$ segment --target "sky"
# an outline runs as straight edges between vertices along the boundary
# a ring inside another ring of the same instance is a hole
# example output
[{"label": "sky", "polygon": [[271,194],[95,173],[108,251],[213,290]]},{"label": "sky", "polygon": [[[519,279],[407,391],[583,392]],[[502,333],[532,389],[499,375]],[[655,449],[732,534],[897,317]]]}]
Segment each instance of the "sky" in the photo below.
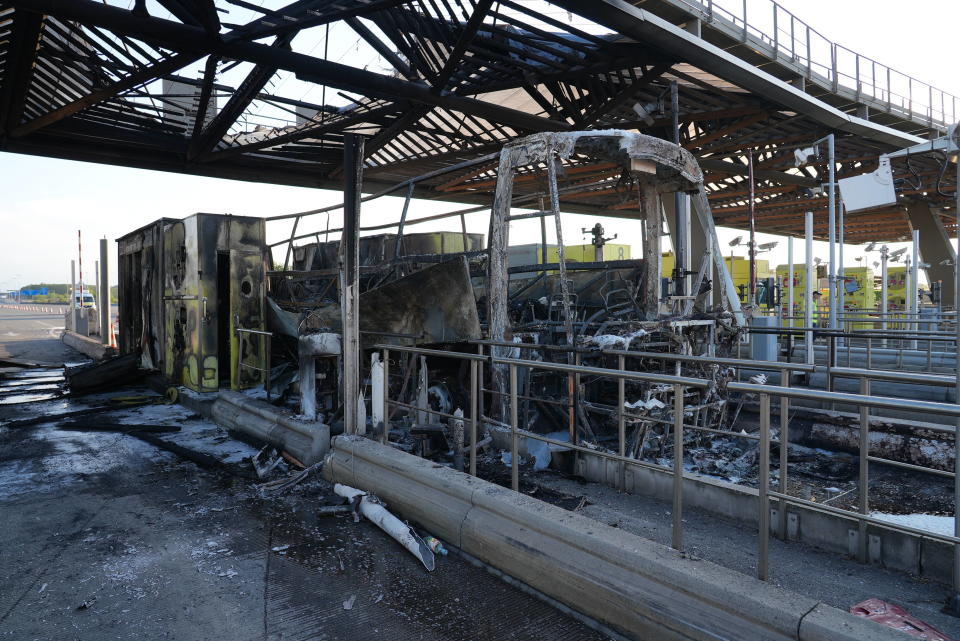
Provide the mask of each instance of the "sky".
[{"label": "sky", "polygon": [[[110,239],[111,261],[115,261],[115,238],[161,217],[183,217],[196,212],[229,213],[237,215],[267,216],[313,209],[343,201],[338,192],[206,178],[5,153],[0,153],[0,291],[39,282],[70,282],[70,260],[77,257],[77,229],[82,230],[84,281],[91,282],[93,263],[99,258],[98,238]],[[914,0],[905,11],[902,3],[885,0],[782,0],[779,4],[831,40],[959,96],[960,80],[951,43],[960,20],[960,2],[939,0]],[[571,214],[564,219],[564,239],[567,244],[590,242],[581,230],[601,221],[610,237],[617,233],[617,241],[634,245],[634,256],[640,256],[640,230],[637,222]],[[330,59],[344,60],[379,71],[376,56],[361,48],[352,36],[334,31],[312,45],[314,54],[326,48]],[[362,209],[363,226],[397,218],[403,201],[386,197]],[[303,92],[305,101],[336,103],[338,99],[293,78],[282,76],[274,80],[272,91],[285,84],[283,94]],[[539,222],[518,221],[511,225],[511,243],[538,242]],[[767,255],[772,265],[786,262],[786,242],[783,238],[758,233],[758,242],[779,241],[779,245]],[[411,217],[455,210],[459,206],[417,201],[411,210]],[[752,23],[769,14],[768,0],[748,0],[748,17]],[[459,223],[455,220],[413,227],[411,231],[459,230]],[[268,240],[280,239],[289,233],[288,222],[268,224]],[[486,233],[485,215],[467,217],[470,232]],[[863,256],[862,247],[846,247],[846,266],[856,266],[855,256]],[[721,229],[719,233],[722,246],[745,232]],[[803,241],[794,242],[795,262],[805,261]],[[817,242],[813,254],[826,260],[826,243]],[[324,229],[326,218],[314,217],[310,231]],[[741,0],[714,0],[719,5],[742,7]],[[111,264],[110,282],[116,283],[116,266]],[[329,225],[337,227],[340,219],[334,215]],[[263,113],[265,123],[277,114]],[[238,22],[251,16],[237,15]],[[220,80],[236,85],[233,78]],[[242,67],[232,73],[243,75]]]}]

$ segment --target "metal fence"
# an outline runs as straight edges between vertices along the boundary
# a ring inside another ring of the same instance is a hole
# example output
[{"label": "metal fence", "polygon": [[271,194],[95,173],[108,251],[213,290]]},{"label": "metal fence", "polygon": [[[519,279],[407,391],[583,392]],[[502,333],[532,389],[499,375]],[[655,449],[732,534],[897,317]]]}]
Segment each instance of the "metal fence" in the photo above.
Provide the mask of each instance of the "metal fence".
[{"label": "metal fence", "polygon": [[[852,369],[833,370],[835,375],[861,379],[860,394],[855,394],[790,387],[791,372],[808,372],[817,370],[805,364],[751,361],[616,350],[594,351],[618,357],[617,369],[484,355],[484,346],[496,347],[501,344],[483,341],[478,354],[379,344],[385,366],[383,407],[384,425],[379,437],[384,443],[388,440],[390,407],[424,411],[420,407],[389,398],[389,361],[391,353],[404,353],[430,357],[467,360],[470,366],[469,458],[469,473],[476,476],[478,427],[481,421],[495,426],[498,422],[483,417],[483,394],[497,394],[483,387],[483,367],[506,368],[508,385],[511,487],[519,491],[519,441],[520,437],[617,462],[623,471],[628,466],[638,466],[672,476],[672,546],[683,549],[683,479],[687,476],[683,468],[684,434],[691,429],[759,442],[758,497],[758,578],[768,579],[771,500],[783,505],[796,505],[856,522],[860,533],[858,557],[862,563],[867,559],[866,527],[870,526],[903,532],[955,546],[955,557],[960,559],[960,538],[880,520],[870,515],[869,488],[869,464],[882,464],[956,479],[955,473],[869,455],[871,409],[892,409],[946,416],[960,422],[960,405],[870,395],[870,380],[892,380],[922,384],[934,383],[928,375],[915,380],[910,373]],[[809,400],[856,406],[860,420],[858,474],[859,501],[855,512],[790,495],[787,486],[789,455],[789,407],[792,400]],[[521,397],[516,376],[519,368],[554,372],[561,375],[597,377],[617,382],[617,451],[555,439],[520,428],[519,410]],[[705,379],[626,370],[626,358],[648,358],[652,356],[679,362],[699,360],[749,369],[771,369],[780,371],[780,386],[730,381],[728,390],[756,396],[759,409],[759,429],[756,435],[721,431],[685,422],[684,393],[689,389],[706,389],[711,383]],[[672,464],[668,466],[626,456],[625,421],[632,416],[625,407],[625,383],[651,383],[673,387],[671,430],[674,450]],[[776,490],[770,488],[770,445],[779,445],[780,479]],[[771,399],[778,399],[780,423],[778,439],[771,435]],[[455,420],[463,418],[428,408],[429,414]],[[954,589],[960,591],[960,566],[954,565]],[[956,427],[941,427],[943,433],[956,434]],[[543,346],[510,343],[513,347],[538,348]],[[937,377],[935,384],[949,384],[947,377]],[[778,510],[782,519],[786,519],[786,509]]]}]

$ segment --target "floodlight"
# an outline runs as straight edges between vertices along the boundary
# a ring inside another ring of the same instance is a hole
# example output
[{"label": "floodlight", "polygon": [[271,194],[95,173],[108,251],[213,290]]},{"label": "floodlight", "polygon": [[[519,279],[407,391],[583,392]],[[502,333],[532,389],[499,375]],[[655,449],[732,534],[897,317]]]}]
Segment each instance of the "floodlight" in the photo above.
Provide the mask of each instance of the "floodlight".
[{"label": "floodlight", "polygon": [[807,163],[810,158],[815,156],[817,152],[815,147],[809,147],[807,148],[799,148],[794,151],[795,161],[795,165],[798,167]]}]

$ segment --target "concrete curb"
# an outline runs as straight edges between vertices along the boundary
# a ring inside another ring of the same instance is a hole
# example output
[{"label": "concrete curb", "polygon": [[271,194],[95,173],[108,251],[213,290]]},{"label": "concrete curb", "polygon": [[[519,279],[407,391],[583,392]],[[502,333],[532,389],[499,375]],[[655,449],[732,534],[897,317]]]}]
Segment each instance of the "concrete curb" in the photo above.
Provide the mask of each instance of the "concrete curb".
[{"label": "concrete curb", "polygon": [[65,330],[61,338],[66,345],[97,361],[101,361],[116,355],[117,351],[115,348],[102,344],[99,340],[84,336],[70,330]]},{"label": "concrete curb", "polygon": [[344,436],[336,437],[323,469],[325,478],[376,493],[395,510],[469,554],[582,613],[630,637],[664,639],[743,639],[823,641],[898,641],[903,637],[893,630],[709,562],[693,559],[676,551],[574,513],[360,437]]},{"label": "concrete curb", "polygon": [[220,392],[212,407],[212,417],[217,424],[228,429],[240,431],[286,451],[308,466],[322,460],[329,448],[330,438],[330,427],[322,423],[303,423],[282,414],[273,406],[268,403],[251,398],[239,392],[225,390]]}]

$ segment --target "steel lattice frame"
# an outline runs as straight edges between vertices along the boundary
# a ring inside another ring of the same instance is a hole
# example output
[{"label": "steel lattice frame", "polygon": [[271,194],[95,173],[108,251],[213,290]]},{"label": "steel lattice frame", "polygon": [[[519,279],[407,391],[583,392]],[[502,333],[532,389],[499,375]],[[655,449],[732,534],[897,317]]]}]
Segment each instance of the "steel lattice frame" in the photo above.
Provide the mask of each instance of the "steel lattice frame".
[{"label": "steel lattice frame", "polygon": [[[796,168],[792,150],[828,133],[836,132],[839,177],[871,171],[879,154],[907,144],[910,137],[935,135],[940,128],[885,116],[882,126],[850,128],[819,114],[818,98],[807,96],[811,109],[799,109],[791,94],[762,91],[763,78],[683,44],[673,26],[607,0],[554,0],[550,5],[609,29],[609,35],[596,35],[541,13],[519,0],[299,0],[269,10],[240,0],[135,0],[132,9],[90,0],[10,0],[0,2],[0,150],[202,175],[318,187],[340,187],[343,134],[365,134],[365,186],[375,188],[496,151],[506,141],[538,131],[620,128],[671,138],[669,105],[640,119],[634,105],[660,105],[671,81],[679,83],[681,144],[697,156],[705,172],[717,224],[743,227],[747,220],[744,149],[752,148],[756,159],[757,229],[777,233],[802,233],[802,211],[824,211],[827,199],[813,193],[825,168],[816,162]],[[571,164],[564,180],[590,186],[564,196],[566,209],[636,217],[636,201],[623,195],[617,172],[608,166]],[[389,73],[378,73],[300,51],[294,38],[308,29],[343,23],[393,67]],[[419,184],[419,196],[470,202],[489,202],[496,171],[492,164]],[[947,203],[955,188],[934,157],[896,164],[903,198],[923,195]],[[846,242],[902,239],[910,235],[904,212],[898,207],[848,217]],[[279,70],[351,98],[350,108],[311,103],[267,89]],[[293,112],[307,110],[317,114],[294,124],[253,131],[240,124],[255,103]],[[190,112],[185,116],[175,95],[157,89],[164,80],[194,91]],[[221,23],[224,9],[238,6],[257,11],[257,17],[246,24]],[[217,82],[223,70],[242,63],[250,67],[236,87]],[[180,72],[191,66],[204,69],[195,78]],[[826,237],[826,221],[817,224],[816,235]],[[217,110],[213,96],[225,99]]]}]

